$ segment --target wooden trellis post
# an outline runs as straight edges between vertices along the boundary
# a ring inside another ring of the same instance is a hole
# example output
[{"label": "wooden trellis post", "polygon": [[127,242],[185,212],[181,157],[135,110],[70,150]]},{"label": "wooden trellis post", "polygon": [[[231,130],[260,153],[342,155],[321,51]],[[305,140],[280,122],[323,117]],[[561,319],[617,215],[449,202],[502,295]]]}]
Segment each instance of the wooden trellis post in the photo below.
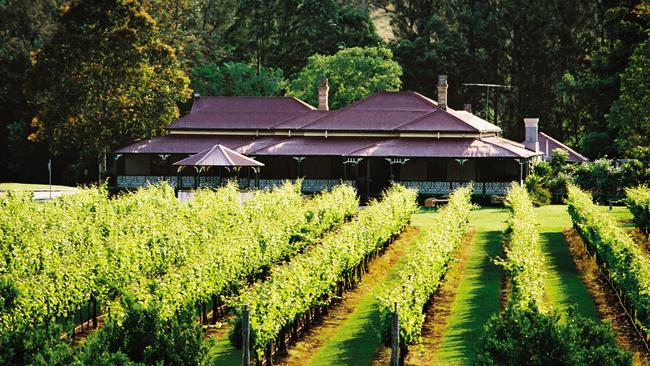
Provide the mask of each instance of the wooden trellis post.
[{"label": "wooden trellis post", "polygon": [[249,312],[246,306],[244,306],[242,314],[242,349],[243,353],[242,358],[242,366],[250,366],[250,319]]},{"label": "wooden trellis post", "polygon": [[391,355],[390,366],[399,366],[400,357],[399,340],[399,320],[397,312],[397,301],[394,304],[394,311],[392,315],[391,340]]}]

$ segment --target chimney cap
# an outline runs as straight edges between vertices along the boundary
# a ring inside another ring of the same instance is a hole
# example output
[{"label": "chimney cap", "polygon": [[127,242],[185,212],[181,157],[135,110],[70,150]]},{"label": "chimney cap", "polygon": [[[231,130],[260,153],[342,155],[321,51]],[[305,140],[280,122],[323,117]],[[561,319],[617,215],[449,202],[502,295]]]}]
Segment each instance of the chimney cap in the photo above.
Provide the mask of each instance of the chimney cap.
[{"label": "chimney cap", "polygon": [[447,83],[447,75],[438,75],[438,85],[446,85]]},{"label": "chimney cap", "polygon": [[472,104],[468,103],[465,103],[463,107],[464,110],[470,113],[472,113]]},{"label": "chimney cap", "polygon": [[329,87],[328,78],[322,78],[321,80],[320,78],[319,86],[322,87]]},{"label": "chimney cap", "polygon": [[201,94],[200,96],[200,93],[194,93],[193,96],[195,98],[200,98]]},{"label": "chimney cap", "polygon": [[539,118],[524,118],[524,122],[525,126],[538,126],[539,120]]}]

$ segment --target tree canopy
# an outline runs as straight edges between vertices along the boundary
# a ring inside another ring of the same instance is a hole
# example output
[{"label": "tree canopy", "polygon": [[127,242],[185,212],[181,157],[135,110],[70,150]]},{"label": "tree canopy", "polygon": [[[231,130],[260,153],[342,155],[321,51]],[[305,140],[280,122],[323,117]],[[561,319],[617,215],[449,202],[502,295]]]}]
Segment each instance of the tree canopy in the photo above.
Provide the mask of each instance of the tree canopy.
[{"label": "tree canopy", "polygon": [[163,132],[163,128],[180,114],[177,103],[189,97],[188,79],[181,70],[173,49],[161,41],[154,21],[138,2],[131,0],[111,0],[89,1],[73,2],[64,12],[59,29],[42,49],[34,55],[29,87],[38,111],[32,122],[36,130],[31,138],[48,141],[51,150],[55,155],[71,150],[87,150],[99,153],[104,153],[122,144]]},{"label": "tree canopy", "polygon": [[202,95],[227,96],[235,96],[239,95],[250,96],[268,96],[281,95],[286,87],[286,81],[284,78],[282,70],[265,67],[260,67],[259,72],[255,66],[244,63],[227,62],[221,65],[210,63],[204,64],[194,69],[192,76],[192,89]]},{"label": "tree canopy", "polygon": [[400,89],[402,70],[400,66],[393,60],[392,53],[389,49],[379,47],[357,48],[344,49],[331,56],[317,55],[310,57],[307,65],[303,68],[292,82],[287,93],[314,105],[318,105],[318,84],[323,78],[327,78],[330,86],[329,97],[329,104],[332,109],[340,108],[378,91],[395,91]]}]

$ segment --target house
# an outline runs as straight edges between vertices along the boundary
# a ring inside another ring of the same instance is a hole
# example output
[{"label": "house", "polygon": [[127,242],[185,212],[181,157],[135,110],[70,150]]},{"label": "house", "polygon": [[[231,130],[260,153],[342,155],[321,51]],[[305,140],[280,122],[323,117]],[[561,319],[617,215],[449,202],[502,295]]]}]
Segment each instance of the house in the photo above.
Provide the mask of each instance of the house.
[{"label": "house", "polygon": [[199,172],[184,168],[180,177],[173,163],[217,144],[221,144],[264,163],[257,181],[248,171],[230,172],[220,169],[204,171],[201,182],[215,186],[222,181],[220,177],[238,174],[241,187],[269,187],[280,184],[283,180],[303,177],[303,192],[314,192],[329,188],[342,181],[352,183],[363,197],[377,196],[392,180],[417,189],[423,195],[445,195],[458,186],[473,180],[475,195],[503,195],[511,181],[524,180],[531,162],[545,155],[539,148],[539,136],[546,138],[550,147],[557,142],[537,132],[537,119],[526,119],[526,141],[522,144],[500,137],[501,129],[466,110],[455,110],[447,106],[447,76],[439,76],[437,102],[415,92],[379,92],[338,110],[330,111],[328,107],[328,86],[326,80],[319,85],[319,104],[318,109],[293,97],[208,97],[196,95],[190,112],[167,127],[168,135],[137,142],[115,151],[116,182],[119,187],[133,188],[160,181],[167,181],[178,188],[194,187]]}]

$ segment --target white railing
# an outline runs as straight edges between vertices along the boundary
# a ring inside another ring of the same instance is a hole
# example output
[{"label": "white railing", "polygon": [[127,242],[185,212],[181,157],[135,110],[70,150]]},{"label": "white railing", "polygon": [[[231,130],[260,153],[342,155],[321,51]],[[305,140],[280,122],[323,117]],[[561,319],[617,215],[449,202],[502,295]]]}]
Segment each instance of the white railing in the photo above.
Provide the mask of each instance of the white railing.
[{"label": "white railing", "polygon": [[[468,182],[430,181],[416,181],[406,180],[398,182],[407,187],[415,189],[421,194],[440,195],[447,195],[457,188],[468,184]],[[165,181],[173,187],[178,189],[178,176],[117,176],[117,186],[125,188],[137,188],[159,183]],[[354,186],[355,182],[351,180],[329,179],[303,179],[302,191],[306,193],[318,192],[328,190],[341,183],[346,183]],[[505,195],[511,184],[510,182],[474,182],[474,195]],[[287,180],[283,179],[258,179],[240,178],[239,183],[240,189],[268,189],[282,185]],[[199,177],[199,186],[217,187],[226,184],[227,180],[212,176]],[[181,176],[181,189],[195,189],[195,176]],[[295,179],[289,181],[295,182]]]},{"label": "white railing", "polygon": [[[398,181],[404,186],[418,190],[419,194],[443,195],[447,195],[457,188],[469,184],[469,182],[455,182],[433,181]],[[474,195],[505,195],[511,184],[510,182],[473,182],[474,186],[473,191]]]},{"label": "white railing", "polygon": [[[159,183],[165,181],[172,187],[178,188],[178,176],[125,176],[117,176],[117,186],[124,188],[137,188]],[[318,192],[331,189],[335,186],[344,183],[352,185],[355,183],[349,180],[343,181],[339,179],[303,179],[302,187],[302,191],[307,193]],[[258,179],[258,180],[246,178],[239,178],[239,185],[240,189],[268,189],[282,185],[287,180],[283,179]],[[205,177],[198,177],[199,186],[218,187],[227,183],[227,179],[221,179],[218,177],[209,176]],[[181,176],[181,189],[193,189],[196,185],[196,177],[192,176]],[[292,182],[297,181],[293,178]]]}]

